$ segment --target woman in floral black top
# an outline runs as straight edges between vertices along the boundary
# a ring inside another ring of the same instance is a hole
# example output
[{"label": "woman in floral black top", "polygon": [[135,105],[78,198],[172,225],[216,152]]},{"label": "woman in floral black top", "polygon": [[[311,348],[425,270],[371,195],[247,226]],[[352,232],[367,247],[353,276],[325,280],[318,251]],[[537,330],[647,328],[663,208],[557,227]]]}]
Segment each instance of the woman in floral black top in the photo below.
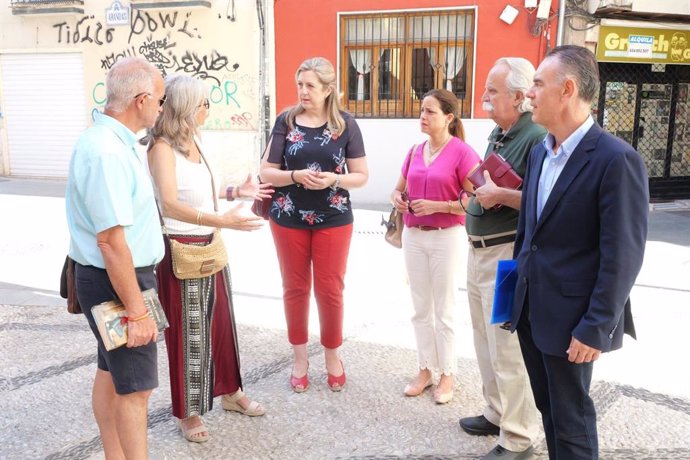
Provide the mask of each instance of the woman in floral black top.
[{"label": "woman in floral black top", "polygon": [[312,280],[320,318],[321,342],[324,347],[329,389],[340,391],[345,383],[345,371],[337,351],[342,342],[343,297],[344,277],[352,230],[353,215],[348,189],[364,186],[369,176],[361,133],[353,117],[340,110],[335,83],[335,74],[332,64],[324,58],[316,57],[303,62],[296,74],[299,103],[277,117],[268,147],[269,153],[261,168],[262,181],[273,183],[275,191],[269,213],[270,225],[276,247],[283,280],[283,294],[289,341],[293,345],[294,361],[290,382],[294,391],[301,392],[308,388],[308,358],[307,353],[309,305]]}]

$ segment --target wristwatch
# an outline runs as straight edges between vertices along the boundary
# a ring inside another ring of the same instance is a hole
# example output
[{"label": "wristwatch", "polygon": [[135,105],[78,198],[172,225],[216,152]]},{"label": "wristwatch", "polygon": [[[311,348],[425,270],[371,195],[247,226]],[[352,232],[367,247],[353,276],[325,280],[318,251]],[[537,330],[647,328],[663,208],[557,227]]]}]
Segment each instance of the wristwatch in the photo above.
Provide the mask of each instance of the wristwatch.
[{"label": "wristwatch", "polygon": [[226,189],[226,197],[227,201],[232,201],[235,199],[234,196],[234,191],[235,187],[233,185],[229,185]]}]

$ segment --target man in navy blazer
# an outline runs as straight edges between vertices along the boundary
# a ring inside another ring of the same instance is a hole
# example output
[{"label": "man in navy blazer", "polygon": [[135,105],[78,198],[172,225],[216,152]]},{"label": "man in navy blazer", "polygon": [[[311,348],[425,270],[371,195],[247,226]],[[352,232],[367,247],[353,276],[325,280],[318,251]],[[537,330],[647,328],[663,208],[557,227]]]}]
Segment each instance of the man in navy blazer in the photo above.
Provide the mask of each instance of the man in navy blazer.
[{"label": "man in navy blazer", "polygon": [[532,100],[534,121],[544,126],[549,132],[542,144],[532,148],[524,182],[515,249],[519,272],[510,329],[517,330],[535,401],[542,417],[550,459],[598,459],[598,446],[595,408],[589,392],[594,362],[601,353],[621,348],[623,332],[634,335],[629,295],[642,264],[647,232],[648,204],[648,179],[642,158],[630,145],[601,129],[590,116],[591,103],[598,95],[599,77],[596,59],[588,49],[567,44],[553,49],[538,68],[527,96]]}]

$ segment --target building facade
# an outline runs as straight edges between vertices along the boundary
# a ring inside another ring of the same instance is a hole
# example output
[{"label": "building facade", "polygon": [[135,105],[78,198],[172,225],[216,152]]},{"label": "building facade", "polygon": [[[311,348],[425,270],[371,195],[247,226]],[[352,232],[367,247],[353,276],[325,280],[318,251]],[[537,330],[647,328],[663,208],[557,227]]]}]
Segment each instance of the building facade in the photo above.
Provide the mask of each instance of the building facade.
[{"label": "building facade", "polygon": [[590,47],[596,54],[599,65],[601,80],[600,94],[594,111],[598,121],[606,130],[615,134],[633,145],[644,159],[650,179],[650,194],[653,201],[690,197],[690,88],[690,0],[591,0],[585,3],[587,10],[580,9],[564,29],[567,33],[566,40]]},{"label": "building facade", "polygon": [[556,39],[555,1],[540,18],[538,8],[513,8],[517,15],[509,24],[501,17],[508,4],[504,1],[434,0],[276,0],[274,6],[276,73],[276,108],[278,113],[296,102],[295,70],[306,57],[326,56],[336,67],[344,107],[355,115],[363,132],[372,177],[366,187],[353,193],[356,202],[386,202],[399,174],[403,158],[412,145],[424,139],[419,129],[418,116],[423,93],[435,87],[452,90],[460,100],[468,143],[483,155],[493,123],[481,109],[481,99],[488,71],[497,59],[504,56],[523,56],[537,65]]},{"label": "building facade", "polygon": [[536,66],[557,43],[580,44],[594,50],[600,63],[601,91],[593,112],[600,125],[629,142],[643,155],[649,172],[652,200],[690,198],[690,5],[690,0],[529,0],[509,3],[503,0],[219,0],[139,0],[104,2],[97,0],[10,0],[10,8],[0,9],[0,175],[23,177],[65,177],[73,143],[105,101],[103,77],[116,60],[125,56],[144,56],[166,73],[182,72],[202,78],[208,85],[212,112],[203,132],[204,144],[224,183],[239,181],[258,168],[258,160],[275,116],[296,102],[295,70],[307,57],[324,56],[335,64],[343,106],[355,115],[363,132],[371,173],[369,185],[352,193],[358,204],[386,202],[399,174],[402,159],[411,146],[425,138],[419,131],[418,116],[422,95],[432,87],[452,90],[460,100],[468,143],[481,155],[493,124],[482,109],[481,97],[489,69],[500,56],[523,56]]},{"label": "building facade", "polygon": [[200,78],[207,84],[211,106],[210,116],[203,129],[204,145],[224,182],[241,180],[251,170],[256,170],[261,128],[263,86],[260,74],[263,69],[261,43],[262,26],[257,19],[260,13],[255,2],[186,0],[113,2],[96,0],[35,1],[27,0],[11,0],[10,7],[0,11],[0,174],[21,177],[66,177],[72,146],[79,135],[91,122],[94,113],[103,109],[106,97],[104,79],[108,70],[118,59],[129,56],[142,56],[158,67],[163,74],[183,73]]}]

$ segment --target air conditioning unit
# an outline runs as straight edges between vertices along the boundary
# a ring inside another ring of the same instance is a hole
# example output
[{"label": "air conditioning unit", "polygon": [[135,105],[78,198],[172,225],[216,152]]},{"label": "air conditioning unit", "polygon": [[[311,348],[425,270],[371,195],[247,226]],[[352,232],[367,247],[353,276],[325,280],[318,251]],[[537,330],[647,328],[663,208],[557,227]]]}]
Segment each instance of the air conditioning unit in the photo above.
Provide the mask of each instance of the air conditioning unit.
[{"label": "air conditioning unit", "polygon": [[611,7],[626,8],[632,8],[633,0],[601,0],[599,3],[599,8],[607,8]]}]

